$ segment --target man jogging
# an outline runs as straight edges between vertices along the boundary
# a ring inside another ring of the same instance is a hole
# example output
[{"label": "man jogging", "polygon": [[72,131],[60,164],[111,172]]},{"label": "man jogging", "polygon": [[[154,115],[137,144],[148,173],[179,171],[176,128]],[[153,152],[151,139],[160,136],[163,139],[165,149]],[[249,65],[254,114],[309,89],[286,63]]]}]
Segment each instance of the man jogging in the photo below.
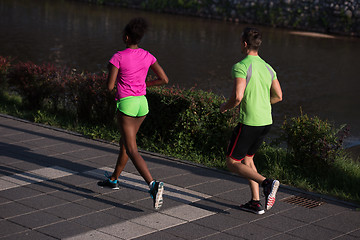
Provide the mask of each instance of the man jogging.
[{"label": "man jogging", "polygon": [[261,59],[258,53],[262,40],[261,34],[257,29],[248,27],[243,31],[241,45],[241,52],[246,55],[244,59],[234,65],[232,69],[232,76],[234,79],[234,85],[232,94],[228,101],[219,106],[222,113],[239,105],[240,111],[239,118],[239,123],[235,128],[231,137],[227,151],[227,166],[229,170],[238,174],[248,179],[252,195],[252,199],[247,203],[241,206],[241,209],[258,214],[265,213],[260,202],[259,189],[259,184],[262,185],[265,197],[265,210],[269,210],[273,205],[275,201],[275,196],[280,184],[278,180],[274,180],[268,179],[258,173],[253,160],[255,153],[261,145],[272,124],[271,104],[274,104],[282,100],[282,91],[275,72],[271,66]]}]

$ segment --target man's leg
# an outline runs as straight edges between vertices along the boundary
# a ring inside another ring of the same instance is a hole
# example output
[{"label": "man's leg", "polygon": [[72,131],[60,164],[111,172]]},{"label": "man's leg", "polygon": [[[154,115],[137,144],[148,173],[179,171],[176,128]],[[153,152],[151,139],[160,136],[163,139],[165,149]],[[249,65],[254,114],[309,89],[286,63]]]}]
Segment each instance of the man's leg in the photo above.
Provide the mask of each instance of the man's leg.
[{"label": "man's leg", "polygon": [[[257,201],[261,200],[260,199],[259,190],[259,183],[253,180],[248,178],[249,183],[252,195],[252,200]],[[250,156],[246,156],[243,161],[243,164],[250,167],[253,171],[257,173],[257,169],[254,163],[253,158],[254,155]],[[265,178],[265,177],[260,178],[263,179],[261,182],[262,183]]]},{"label": "man's leg", "polygon": [[255,170],[251,167],[245,164],[240,161],[236,161],[230,157],[227,157],[227,166],[229,170],[240,175],[241,176],[249,180],[251,180],[255,182],[256,183],[261,184],[266,178],[261,175]]}]

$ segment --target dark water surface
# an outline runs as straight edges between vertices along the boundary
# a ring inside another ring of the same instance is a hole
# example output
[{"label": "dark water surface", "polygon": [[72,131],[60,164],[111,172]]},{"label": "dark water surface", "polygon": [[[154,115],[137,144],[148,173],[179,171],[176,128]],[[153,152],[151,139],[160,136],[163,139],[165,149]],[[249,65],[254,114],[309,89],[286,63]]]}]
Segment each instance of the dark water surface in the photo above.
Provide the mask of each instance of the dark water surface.
[{"label": "dark water surface", "polygon": [[[136,16],[142,16],[148,19],[151,24],[151,28],[140,45],[154,54],[167,73],[172,84],[184,88],[194,87],[215,92],[220,95],[229,96],[233,82],[230,76],[231,66],[242,58],[240,51],[240,35],[245,25],[190,17],[162,14],[112,7],[104,7],[63,0],[0,0],[0,56],[12,56],[22,61],[32,61],[36,63],[51,62],[73,68],[94,72],[103,70],[112,54],[124,48],[121,32],[128,20]],[[283,89],[284,101],[274,106],[273,111],[276,129],[281,124],[285,116],[299,115],[301,106],[305,113],[334,121],[336,125],[349,124],[352,132],[348,145],[360,144],[360,39],[338,37],[334,38],[323,38],[298,35],[288,30],[260,27],[263,33],[263,43],[260,53],[261,57],[272,65],[276,71]]]}]

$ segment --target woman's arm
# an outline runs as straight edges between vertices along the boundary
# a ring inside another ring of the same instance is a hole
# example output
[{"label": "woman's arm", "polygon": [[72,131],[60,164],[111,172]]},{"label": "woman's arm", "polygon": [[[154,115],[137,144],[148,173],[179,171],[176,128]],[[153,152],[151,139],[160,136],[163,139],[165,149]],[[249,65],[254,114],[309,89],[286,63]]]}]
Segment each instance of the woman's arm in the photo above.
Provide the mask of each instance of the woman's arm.
[{"label": "woman's arm", "polygon": [[166,84],[168,84],[169,81],[167,76],[162,68],[157,61],[155,63],[150,66],[150,67],[155,74],[156,74],[157,78],[158,79],[147,81],[146,82],[146,86],[149,87],[154,86],[158,86]]},{"label": "woman's arm", "polygon": [[113,90],[115,86],[116,80],[118,73],[118,68],[116,68],[113,64],[109,63],[108,65],[109,75],[108,73],[107,86],[109,91],[112,91]]},{"label": "woman's arm", "polygon": [[246,86],[246,79],[242,78],[235,78],[234,82],[234,86],[232,92],[232,94],[228,101],[224,103],[220,106],[220,112],[223,113],[227,111],[229,109],[231,109],[239,105],[243,97]]}]

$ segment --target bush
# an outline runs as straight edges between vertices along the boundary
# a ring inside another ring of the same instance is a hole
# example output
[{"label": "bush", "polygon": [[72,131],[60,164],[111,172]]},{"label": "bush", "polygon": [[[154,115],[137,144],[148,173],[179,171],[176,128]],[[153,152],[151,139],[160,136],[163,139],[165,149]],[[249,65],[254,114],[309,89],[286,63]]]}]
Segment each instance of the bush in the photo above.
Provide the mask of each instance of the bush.
[{"label": "bush", "polygon": [[286,119],[282,127],[283,132],[281,137],[287,142],[288,148],[294,155],[294,161],[297,166],[301,166],[304,172],[308,172],[312,167],[316,171],[325,173],[326,167],[334,163],[335,159],[343,155],[344,153],[342,145],[343,143],[343,139],[348,135],[348,129],[343,126],[336,128],[327,121],[322,120],[317,117],[309,117],[308,115],[301,112],[300,116],[291,118],[288,120]]},{"label": "bush", "polygon": [[4,90],[8,89],[7,76],[9,69],[11,65],[11,59],[8,57],[4,57],[0,56],[0,91],[4,91]]},{"label": "bush", "polygon": [[78,119],[88,122],[103,123],[113,123],[115,114],[115,100],[114,102],[115,95],[109,92],[106,86],[106,82],[107,78],[106,74],[95,74],[83,72],[84,73],[77,74],[75,70],[64,76],[64,83],[67,101],[66,108],[70,111],[75,111]]},{"label": "bush", "polygon": [[51,64],[44,64],[39,66],[31,62],[20,62],[12,66],[7,76],[9,85],[15,87],[16,91],[22,96],[24,102],[28,108],[33,109],[39,109],[43,106],[45,98],[50,98],[56,91],[61,89],[59,74],[60,70]]},{"label": "bush", "polygon": [[[211,92],[207,92],[199,90],[182,90],[174,87],[170,88],[161,87],[148,89],[147,96],[149,103],[150,112],[139,133],[146,138],[146,142],[140,139],[139,144],[148,146],[151,150],[159,152],[162,149],[167,149],[180,155],[187,158],[193,158],[197,155],[202,155],[207,157],[195,161],[201,162],[206,161],[222,161],[224,158],[224,150],[228,142],[232,129],[236,123],[237,115],[235,110],[222,114],[219,111],[220,104],[224,101],[223,97],[218,96]],[[219,167],[224,167],[222,163],[218,163]]]}]

